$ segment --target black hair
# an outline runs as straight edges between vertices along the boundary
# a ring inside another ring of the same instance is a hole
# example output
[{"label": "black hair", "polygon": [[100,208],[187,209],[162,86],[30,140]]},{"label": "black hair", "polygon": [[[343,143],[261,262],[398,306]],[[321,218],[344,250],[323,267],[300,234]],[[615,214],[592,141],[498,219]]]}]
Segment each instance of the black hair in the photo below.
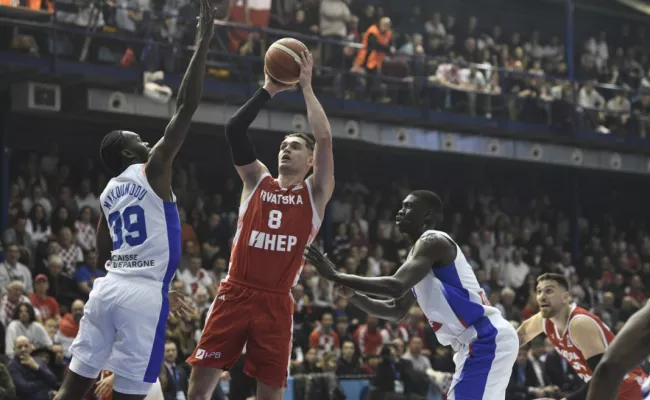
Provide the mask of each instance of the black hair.
[{"label": "black hair", "polygon": [[312,136],[308,135],[304,133],[293,133],[285,136],[285,138],[296,137],[305,140],[306,144],[306,146],[309,150],[313,152],[315,148],[315,138]]},{"label": "black hair", "polygon": [[548,280],[557,282],[563,288],[568,291],[570,288],[569,282],[568,281],[564,275],[556,273],[544,273],[537,278],[537,282],[548,281]]},{"label": "black hair", "polygon": [[424,202],[429,209],[432,210],[432,214],[436,214],[442,212],[443,205],[441,200],[437,194],[431,191],[425,190],[416,190],[410,193],[416,197],[420,200]]},{"label": "black hair", "polygon": [[[47,215],[43,206],[39,203],[35,203],[32,207],[29,213],[29,220],[31,221],[34,231],[39,229],[44,232],[48,229],[48,222]],[[35,216],[37,207],[40,207],[43,212],[43,217],[37,221]]]},{"label": "black hair", "polygon": [[103,137],[100,148],[100,158],[104,166],[114,177],[121,173],[122,165],[122,157],[121,152],[125,144],[125,139],[122,130],[114,130]]},{"label": "black hair", "polygon": [[36,320],[35,312],[33,307],[31,304],[27,303],[20,303],[15,309],[13,316],[13,320],[20,320],[20,310],[23,306],[27,307],[29,317],[29,321],[28,324],[30,324]]}]

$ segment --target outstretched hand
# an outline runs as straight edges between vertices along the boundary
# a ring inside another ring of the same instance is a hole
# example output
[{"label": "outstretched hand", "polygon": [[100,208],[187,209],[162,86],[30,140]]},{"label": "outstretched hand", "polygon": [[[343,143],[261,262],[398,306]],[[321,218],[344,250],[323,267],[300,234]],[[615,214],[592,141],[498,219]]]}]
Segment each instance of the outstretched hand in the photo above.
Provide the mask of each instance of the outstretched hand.
[{"label": "outstretched hand", "polygon": [[335,265],[327,258],[327,254],[323,254],[320,250],[313,245],[311,245],[305,248],[304,253],[305,258],[310,264],[314,266],[320,275],[327,279],[331,279],[336,273]]},{"label": "outstretched hand", "polygon": [[193,306],[187,298],[183,295],[175,291],[169,291],[169,303],[170,313],[177,317],[186,318],[191,318],[195,311]]},{"label": "outstretched hand", "polygon": [[313,56],[309,50],[304,50],[300,55],[301,60],[299,64],[301,70],[299,80],[300,85],[303,90],[311,87],[312,80],[313,62]]},{"label": "outstretched hand", "polygon": [[214,21],[216,17],[217,10],[216,6],[212,2],[212,0],[200,0],[200,11],[198,19],[197,31],[201,34],[209,33],[211,35],[214,31]]}]

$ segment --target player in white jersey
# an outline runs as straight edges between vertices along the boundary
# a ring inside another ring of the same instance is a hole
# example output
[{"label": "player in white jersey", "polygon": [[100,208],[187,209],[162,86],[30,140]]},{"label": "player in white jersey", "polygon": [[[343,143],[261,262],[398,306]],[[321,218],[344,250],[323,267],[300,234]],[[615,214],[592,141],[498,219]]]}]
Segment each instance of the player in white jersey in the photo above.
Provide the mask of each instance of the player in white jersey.
[{"label": "player in white jersey", "polygon": [[[650,302],[647,302],[644,307],[633,315],[625,324],[606,350],[596,369],[590,382],[587,400],[613,400],[617,398],[621,384],[627,373],[640,365],[650,354]],[[650,400],[650,376],[643,384],[641,389],[644,400]]]},{"label": "player in white jersey", "polygon": [[[471,268],[459,247],[446,233],[432,229],[437,212],[441,211],[442,205],[437,195],[431,191],[417,190],[406,197],[396,218],[399,229],[415,242],[405,263],[391,276],[369,278],[337,272],[335,266],[313,246],[305,250],[306,258],[325,278],[343,287],[342,294],[349,297],[350,302],[370,314],[392,321],[401,321],[413,304],[418,302],[441,344],[452,346],[456,353],[454,359],[456,371],[446,399],[455,400],[505,399],[506,391],[512,369],[518,353],[518,339],[514,328],[503,318],[498,310],[490,305]],[[375,300],[354,291],[378,296],[389,297],[395,300]]]},{"label": "player in white jersey", "polygon": [[107,369],[115,372],[112,400],[140,400],[144,398],[157,378],[163,361],[166,325],[169,312],[191,312],[187,303],[175,292],[169,293],[169,284],[177,269],[181,254],[181,227],[174,196],[171,190],[172,163],[186,136],[194,113],[199,105],[204,84],[205,64],[210,41],[213,35],[215,10],[209,0],[201,0],[200,12],[195,51],[178,91],[175,113],[158,143],[151,149],[134,132],[114,131],[105,136],[101,145],[100,155],[105,166],[114,176],[100,197],[103,214],[98,225],[97,236],[98,258],[106,261],[107,276],[95,281],[81,320],[79,331],[71,347],[72,358],[67,375],[54,400],[79,400],[86,394],[101,371]]}]

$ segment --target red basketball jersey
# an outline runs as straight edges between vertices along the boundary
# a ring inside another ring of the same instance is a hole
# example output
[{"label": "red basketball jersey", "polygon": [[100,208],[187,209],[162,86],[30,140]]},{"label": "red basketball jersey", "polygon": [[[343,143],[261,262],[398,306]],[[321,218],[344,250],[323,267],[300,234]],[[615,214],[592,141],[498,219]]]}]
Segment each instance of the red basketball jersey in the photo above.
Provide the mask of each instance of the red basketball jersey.
[{"label": "red basketball jersey", "polygon": [[268,174],[264,174],[250,195],[240,205],[237,230],[233,241],[229,272],[226,280],[255,288],[288,293],[297,280],[304,264],[303,254],[305,247],[309,245],[317,234],[321,221],[314,205],[310,183],[308,179],[299,184],[283,189],[276,180]]},{"label": "red basketball jersey", "polygon": [[[575,318],[588,318],[593,320],[597,324],[600,330],[606,349],[616,336],[609,329],[597,316],[582,308],[578,307],[574,304],[568,319],[566,332],[561,336],[553,322],[549,319],[543,319],[543,325],[544,331],[548,338],[552,343],[559,354],[569,363],[580,378],[587,382],[591,380],[593,372],[583,355],[575,345],[572,340],[570,329],[571,321]],[[625,379],[621,386],[621,394],[630,392],[641,395],[641,384],[645,375],[641,369],[637,367],[626,375]],[[630,398],[628,394],[627,397],[619,395],[619,398]]]}]

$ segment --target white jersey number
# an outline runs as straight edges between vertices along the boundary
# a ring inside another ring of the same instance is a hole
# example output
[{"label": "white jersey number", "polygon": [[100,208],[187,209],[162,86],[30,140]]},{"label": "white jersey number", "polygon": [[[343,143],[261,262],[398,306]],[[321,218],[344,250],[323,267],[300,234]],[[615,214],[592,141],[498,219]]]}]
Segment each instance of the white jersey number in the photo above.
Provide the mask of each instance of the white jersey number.
[{"label": "white jersey number", "polygon": [[274,229],[279,229],[281,225],[282,217],[282,212],[278,210],[271,210],[269,214],[268,225],[269,228]]}]

